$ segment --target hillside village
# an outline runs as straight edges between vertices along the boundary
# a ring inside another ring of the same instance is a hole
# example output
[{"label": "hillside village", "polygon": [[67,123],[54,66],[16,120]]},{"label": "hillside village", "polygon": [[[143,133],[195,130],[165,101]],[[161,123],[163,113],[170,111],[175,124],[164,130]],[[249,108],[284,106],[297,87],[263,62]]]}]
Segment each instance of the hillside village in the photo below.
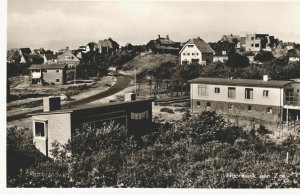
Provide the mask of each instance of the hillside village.
[{"label": "hillside village", "polygon": [[[28,174],[22,176],[19,169],[9,167],[9,186],[17,186],[21,179],[26,180],[21,186],[26,187],[42,186],[47,187],[63,187],[67,186],[80,187],[92,186],[101,187],[121,187],[199,187],[204,186],[238,188],[242,186],[263,188],[285,185],[283,181],[274,179],[266,180],[255,176],[254,183],[244,180],[240,183],[224,174],[235,170],[226,159],[233,159],[234,166],[247,170],[252,168],[251,163],[243,167],[241,162],[251,162],[253,157],[262,164],[255,164],[255,175],[272,160],[274,164],[268,168],[269,173],[275,170],[284,173],[289,169],[299,170],[300,164],[299,154],[300,122],[300,43],[285,42],[275,35],[250,33],[245,35],[228,34],[213,42],[209,42],[200,37],[190,37],[184,42],[176,41],[176,37],[158,35],[143,45],[135,45],[128,43],[122,46],[115,40],[109,37],[98,41],[92,41],[74,48],[65,47],[55,51],[43,48],[16,48],[7,50],[7,132],[12,142],[14,132],[21,132],[22,142],[32,144],[18,152],[12,143],[9,149],[17,156],[7,160],[14,161],[26,158],[28,165],[20,163],[16,167],[37,173],[44,169],[50,173],[62,168],[64,175],[52,175],[47,179]],[[227,182],[220,183],[215,177],[208,180],[202,180],[197,174],[203,176],[201,169],[207,169]],[[75,159],[85,159],[83,164],[71,167],[79,173],[71,172],[66,168],[70,162],[77,164]],[[87,156],[94,156],[98,164],[92,169],[83,165],[88,163]],[[300,179],[290,175],[287,187],[299,187],[294,181]],[[225,172],[210,169],[215,164],[229,171]],[[18,154],[28,149],[33,150],[31,155]],[[122,162],[122,166],[110,162],[115,158]],[[74,157],[68,157],[69,147],[73,149]],[[155,162],[153,156],[161,158],[162,153],[166,157]],[[95,144],[97,139],[105,140],[99,145]],[[110,142],[115,144],[112,149],[107,147]],[[88,150],[84,143],[96,150]],[[45,163],[55,163],[49,168]],[[132,135],[134,140],[124,139]],[[86,169],[86,173],[80,173],[80,169]],[[35,168],[34,161],[41,166]],[[161,167],[156,174],[154,169]],[[186,177],[190,179],[191,183],[187,183]],[[179,173],[182,168],[186,173]],[[113,120],[115,126],[110,126]]]}]

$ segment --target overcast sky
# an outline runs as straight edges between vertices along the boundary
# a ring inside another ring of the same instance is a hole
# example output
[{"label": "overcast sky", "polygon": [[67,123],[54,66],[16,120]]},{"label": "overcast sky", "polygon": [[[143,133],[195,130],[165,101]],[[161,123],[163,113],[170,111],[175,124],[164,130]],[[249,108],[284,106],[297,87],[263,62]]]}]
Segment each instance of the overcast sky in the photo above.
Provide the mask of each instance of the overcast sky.
[{"label": "overcast sky", "polygon": [[151,39],[155,39],[159,33],[162,37],[168,35],[173,41],[186,41],[190,38],[201,36],[206,42],[217,41],[221,38],[223,34],[237,34],[243,36],[247,33],[268,33],[275,36],[284,41],[293,41],[300,42],[300,2],[290,2],[286,3],[280,2],[165,2],[125,2],[73,1],[67,0],[63,1],[57,0],[8,0],[7,31],[8,48],[24,47],[37,48],[42,47],[55,50],[68,46],[72,49],[76,48],[80,45],[84,45],[91,41],[98,42],[98,40],[110,37],[117,41],[119,44],[124,45],[129,42],[133,44],[145,44]]}]

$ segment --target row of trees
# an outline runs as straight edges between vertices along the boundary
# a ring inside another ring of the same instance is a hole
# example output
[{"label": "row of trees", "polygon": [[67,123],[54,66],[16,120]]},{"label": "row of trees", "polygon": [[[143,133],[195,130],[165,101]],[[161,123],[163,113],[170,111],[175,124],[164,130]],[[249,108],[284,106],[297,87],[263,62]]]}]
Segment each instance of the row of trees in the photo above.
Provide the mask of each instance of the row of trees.
[{"label": "row of trees", "polygon": [[[265,131],[253,129],[250,133],[237,126],[233,126],[214,112],[205,112],[201,115],[191,116],[187,113],[182,121],[172,124],[160,125],[158,130],[140,137],[129,134],[124,127],[108,124],[102,128],[95,131],[88,129],[81,129],[77,130],[71,143],[64,146],[54,142],[55,148],[52,152],[53,160],[36,161],[20,173],[13,175],[8,174],[8,187],[15,187],[138,187],[172,187],[185,188],[189,187],[204,188],[234,188],[299,187],[300,178],[295,174],[300,161],[296,158],[299,150],[299,140],[289,139],[280,144],[275,144],[268,139],[265,140]],[[288,151],[290,156],[290,163],[285,163],[285,155]],[[14,144],[7,157],[10,158],[12,150],[20,150]],[[8,139],[8,145],[12,144],[13,139]],[[243,177],[245,174],[251,177]]]}]

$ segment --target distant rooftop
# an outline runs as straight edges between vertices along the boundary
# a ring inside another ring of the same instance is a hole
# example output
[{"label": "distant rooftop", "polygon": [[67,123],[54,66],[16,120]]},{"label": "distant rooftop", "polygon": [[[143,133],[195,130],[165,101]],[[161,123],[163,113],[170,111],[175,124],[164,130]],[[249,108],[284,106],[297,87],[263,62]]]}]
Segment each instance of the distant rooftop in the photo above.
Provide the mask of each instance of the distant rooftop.
[{"label": "distant rooftop", "polygon": [[272,80],[266,81],[261,80],[249,79],[240,79],[220,78],[208,78],[202,77],[200,78],[194,79],[189,81],[190,83],[209,84],[220,85],[239,86],[245,86],[258,87],[277,88],[282,88],[291,83],[295,81]]}]

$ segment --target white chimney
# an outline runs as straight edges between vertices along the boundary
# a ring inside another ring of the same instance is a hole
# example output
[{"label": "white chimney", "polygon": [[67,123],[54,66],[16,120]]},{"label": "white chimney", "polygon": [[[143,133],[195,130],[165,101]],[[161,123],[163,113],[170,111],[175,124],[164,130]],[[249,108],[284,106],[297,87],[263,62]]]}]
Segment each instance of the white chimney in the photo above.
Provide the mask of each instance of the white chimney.
[{"label": "white chimney", "polygon": [[263,75],[263,81],[269,81],[270,79],[268,75]]},{"label": "white chimney", "polygon": [[43,111],[46,112],[57,110],[60,110],[61,108],[61,106],[60,97],[44,97],[43,100]]},{"label": "white chimney", "polygon": [[126,93],[125,96],[124,101],[126,102],[131,101],[135,101],[136,99],[136,94],[134,93]]}]

